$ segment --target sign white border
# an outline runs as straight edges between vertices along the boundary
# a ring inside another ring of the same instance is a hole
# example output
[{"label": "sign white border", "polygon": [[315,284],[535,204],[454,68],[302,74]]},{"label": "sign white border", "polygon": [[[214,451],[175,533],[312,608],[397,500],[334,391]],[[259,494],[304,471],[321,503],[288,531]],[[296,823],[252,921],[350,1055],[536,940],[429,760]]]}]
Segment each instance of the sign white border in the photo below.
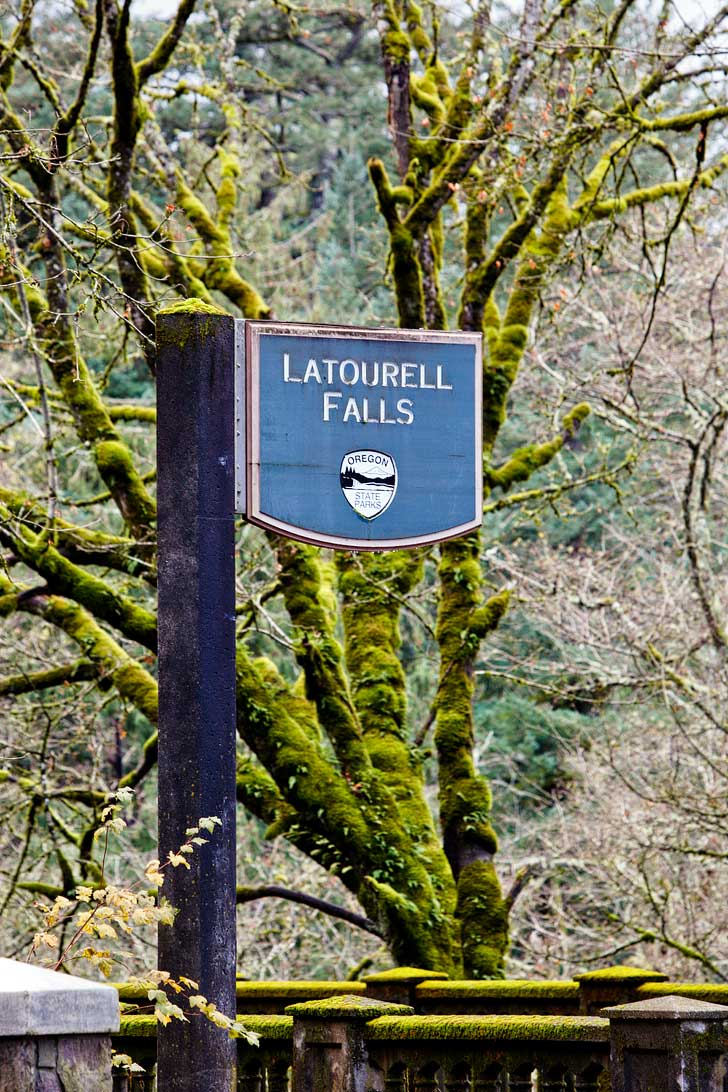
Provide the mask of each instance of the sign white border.
[{"label": "sign white border", "polygon": [[[426,545],[460,536],[481,526],[482,517],[482,335],[476,333],[385,328],[373,329],[361,327],[269,321],[236,320],[242,336],[236,338],[236,490],[239,508],[249,521],[265,529],[305,543],[321,546],[374,552]],[[473,345],[475,349],[475,367],[474,388],[475,443],[473,469],[475,481],[475,510],[472,520],[435,533],[405,538],[368,539],[316,533],[274,518],[260,510],[260,338],[266,334],[380,341],[410,341],[416,343],[446,342]]]}]

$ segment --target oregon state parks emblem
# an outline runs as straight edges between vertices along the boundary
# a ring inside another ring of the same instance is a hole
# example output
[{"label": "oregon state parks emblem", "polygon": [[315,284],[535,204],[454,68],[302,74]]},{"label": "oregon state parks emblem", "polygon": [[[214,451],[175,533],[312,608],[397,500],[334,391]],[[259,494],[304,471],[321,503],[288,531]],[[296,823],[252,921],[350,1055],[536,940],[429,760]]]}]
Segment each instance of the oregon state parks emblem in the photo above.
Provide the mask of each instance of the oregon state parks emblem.
[{"label": "oregon state parks emblem", "polygon": [[367,449],[346,452],[342,460],[340,470],[340,483],[344,497],[355,512],[365,520],[371,520],[382,514],[390,505],[394,499],[397,489],[397,469],[393,457],[383,452]]}]

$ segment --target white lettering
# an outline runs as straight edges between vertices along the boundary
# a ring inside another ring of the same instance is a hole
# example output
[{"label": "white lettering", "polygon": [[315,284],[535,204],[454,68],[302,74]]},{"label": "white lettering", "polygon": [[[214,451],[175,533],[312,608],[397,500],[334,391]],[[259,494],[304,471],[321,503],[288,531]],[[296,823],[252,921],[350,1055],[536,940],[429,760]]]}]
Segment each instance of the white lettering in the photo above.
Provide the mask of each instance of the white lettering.
[{"label": "white lettering", "polygon": [[[360,371],[358,362],[352,359],[342,360],[339,370],[340,381],[347,385],[354,385],[359,382],[359,377]],[[347,380],[345,372],[346,367],[350,369],[352,377]]]},{"label": "white lettering", "polygon": [[443,370],[443,365],[438,363],[437,368],[437,380],[436,385],[438,390],[453,390],[452,386],[443,382],[442,374]]},{"label": "white lettering", "polygon": [[361,415],[358,408],[356,400],[354,397],[349,397],[346,406],[343,417],[343,422],[346,423],[352,415],[358,423],[361,423]]},{"label": "white lettering", "polygon": [[329,358],[322,358],[322,364],[326,365],[327,370],[326,375],[326,381],[329,386],[333,383],[333,367],[339,363],[337,359]]},{"label": "white lettering", "polygon": [[364,385],[371,386],[375,386],[379,384],[379,361],[374,361],[371,366],[373,369],[373,374],[371,378],[368,378],[368,369],[370,366],[368,362],[362,360],[362,371],[361,378]]},{"label": "white lettering", "polygon": [[314,378],[316,382],[320,384],[322,382],[321,377],[316,360],[312,358],[310,358],[303,379],[303,383],[307,383],[309,379]]},{"label": "white lettering", "polygon": [[436,389],[435,384],[430,384],[426,382],[426,364],[419,364],[420,377],[420,381],[419,386],[423,389]]},{"label": "white lettering", "polygon": [[415,379],[415,374],[417,369],[417,365],[413,363],[401,363],[401,386],[404,388],[413,387],[417,388],[417,383]]},{"label": "white lettering", "polygon": [[294,382],[298,383],[302,382],[301,377],[290,376],[290,358],[288,353],[283,353],[283,364],[284,382]]},{"label": "white lettering", "polygon": [[397,378],[398,366],[396,363],[382,361],[382,386],[387,387],[391,379],[391,385],[395,387],[398,386]]},{"label": "white lettering", "polygon": [[397,417],[397,424],[411,425],[414,419],[413,408],[413,402],[409,399],[400,399],[397,403],[397,413],[401,415]]},{"label": "white lettering", "polygon": [[327,423],[330,419],[330,414],[332,410],[336,410],[339,408],[334,401],[343,398],[342,392],[334,391],[328,391],[324,392],[323,401],[323,421]]}]

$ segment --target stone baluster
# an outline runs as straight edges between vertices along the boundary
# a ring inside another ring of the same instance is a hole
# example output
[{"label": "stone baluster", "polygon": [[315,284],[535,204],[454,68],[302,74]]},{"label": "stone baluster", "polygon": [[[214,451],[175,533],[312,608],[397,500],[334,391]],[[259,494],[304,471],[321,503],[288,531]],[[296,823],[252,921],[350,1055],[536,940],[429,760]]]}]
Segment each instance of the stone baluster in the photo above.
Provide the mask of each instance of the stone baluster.
[{"label": "stone baluster", "polygon": [[8,959],[0,959],[0,1092],[112,1092],[112,1083],[110,1034],[119,1030],[119,1004],[117,991],[113,987]]},{"label": "stone baluster", "polygon": [[412,1007],[377,1001],[359,996],[344,995],[323,1000],[307,1002],[288,1006],[285,1013],[293,1016],[293,1069],[292,1092],[367,1092],[370,1086],[368,1054],[364,1037],[364,1025],[369,1021],[382,1016],[413,1016]]},{"label": "stone baluster", "polygon": [[438,1079],[438,1075],[440,1070],[440,1066],[438,1062],[429,1062],[418,1069],[414,1077],[414,1092],[439,1092],[440,1086]]},{"label": "stone baluster", "polygon": [[404,1063],[394,1062],[388,1069],[385,1075],[384,1084],[384,1088],[385,1092],[406,1092],[408,1079],[407,1068]]},{"label": "stone baluster", "polygon": [[473,1086],[474,1092],[504,1092],[506,1085],[506,1074],[503,1066],[499,1063],[494,1063],[477,1072],[475,1076]]},{"label": "stone baluster", "polygon": [[524,1063],[509,1069],[508,1076],[508,1086],[509,1092],[532,1092],[534,1067],[533,1063]]},{"label": "stone baluster", "polygon": [[602,1014],[610,1019],[610,1064],[612,1092],[712,1092],[725,1092],[728,1075],[728,1061],[726,1033],[728,1029],[728,1006],[717,1005],[674,995],[604,1009]]},{"label": "stone baluster", "polygon": [[448,1071],[445,1086],[446,1092],[471,1092],[472,1087],[471,1078],[471,1066],[467,1063],[461,1062],[456,1064]]}]

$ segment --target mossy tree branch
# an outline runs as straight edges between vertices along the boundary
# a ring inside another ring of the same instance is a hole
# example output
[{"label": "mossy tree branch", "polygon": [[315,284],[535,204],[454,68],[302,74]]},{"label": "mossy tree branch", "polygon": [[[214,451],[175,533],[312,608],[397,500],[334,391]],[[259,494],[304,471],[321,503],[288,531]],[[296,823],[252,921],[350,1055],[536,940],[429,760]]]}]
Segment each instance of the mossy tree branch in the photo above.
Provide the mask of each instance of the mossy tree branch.
[{"label": "mossy tree branch", "polygon": [[436,701],[435,745],[437,749],[440,810],[444,849],[457,885],[457,914],[461,927],[463,957],[472,977],[498,977],[503,975],[503,956],[507,945],[508,919],[493,860],[498,844],[490,821],[491,795],[487,782],[476,773],[473,760],[474,732],[472,701],[474,686],[474,659],[481,642],[497,625],[507,606],[508,593],[501,593],[481,604],[480,537],[474,533],[462,539],[443,545],[439,571],[441,590],[437,629],[441,668]]},{"label": "mossy tree branch", "polygon": [[254,319],[268,318],[270,311],[255,288],[240,275],[236,266],[236,256],[230,229],[230,221],[234,210],[236,197],[236,180],[242,171],[236,156],[220,148],[219,155],[221,177],[217,192],[217,218],[213,217],[210,211],[188,185],[181,173],[177,174],[176,201],[194,227],[209,259],[199,263],[199,278],[208,289],[222,292],[239,310],[243,316]]},{"label": "mossy tree branch", "polygon": [[[140,575],[149,580],[153,580],[153,571],[148,560],[149,551],[148,545],[132,539],[80,526],[57,516],[52,520],[54,545],[62,556],[80,566],[91,565],[122,572],[132,577]],[[0,501],[22,526],[39,536],[50,524],[48,512],[40,502],[31,497],[0,487]],[[110,499],[111,494],[107,492],[102,499]]]},{"label": "mossy tree branch", "polygon": [[[27,270],[21,268],[20,273],[26,279],[28,303],[34,330],[28,333],[36,339],[57,385],[64,403],[71,413],[79,440],[89,447],[100,476],[136,538],[147,538],[156,515],[156,505],[149,494],[135,465],[131,452],[116,430],[80,350],[68,313],[67,274],[62,249],[54,244],[55,235],[52,231],[45,237],[50,241],[46,250],[49,288],[53,287],[53,301],[45,296]],[[13,267],[7,260],[8,254],[0,247],[0,257],[5,259],[0,283],[13,297],[18,294]],[[54,302],[62,311],[54,311]]]},{"label": "mossy tree branch", "polygon": [[124,0],[121,9],[116,0],[103,0],[107,33],[111,49],[112,89],[114,104],[111,154],[107,179],[107,196],[109,215],[109,226],[115,250],[120,280],[126,296],[129,319],[140,338],[147,362],[153,373],[155,366],[155,327],[151,315],[150,292],[143,263],[139,255],[138,231],[131,203],[133,173],[137,142],[143,121],[143,113],[139,93],[139,75],[134,61],[130,38],[130,1]]},{"label": "mossy tree branch", "polygon": [[5,578],[0,578],[0,613],[7,614],[14,610],[33,614],[66,633],[80,648],[85,659],[96,666],[98,672],[114,686],[121,697],[135,707],[154,725],[157,720],[157,684],[153,677],[116,642],[96,621],[92,614],[77,603],[61,596],[34,589],[17,589]]},{"label": "mossy tree branch", "polygon": [[71,663],[57,667],[35,672],[28,672],[0,679],[0,696],[16,696],[27,693],[40,692],[47,689],[82,682],[96,680],[99,676],[99,666],[86,658],[81,658]]},{"label": "mossy tree branch", "polygon": [[374,769],[394,798],[403,821],[441,892],[443,903],[447,902],[451,879],[424,792],[424,780],[420,760],[409,745],[406,718],[406,688],[404,672],[398,655],[400,602],[422,579],[423,561],[419,553],[401,553],[354,555],[341,553],[337,558],[345,640],[346,662],[352,685],[353,700],[363,727],[363,739]]},{"label": "mossy tree branch", "polygon": [[238,886],[236,896],[236,902],[240,905],[266,898],[276,898],[302,905],[320,912],[379,937],[383,936],[378,927],[372,920],[338,905],[308,894],[278,885],[261,885],[254,887]]},{"label": "mossy tree branch", "polygon": [[87,572],[61,555],[50,542],[47,534],[33,534],[5,505],[0,503],[0,540],[10,547],[20,559],[46,581],[49,589],[56,594],[66,596],[85,608],[94,616],[113,626],[130,639],[155,652],[156,648],[156,619],[153,614],[110,586],[106,581]]},{"label": "mossy tree branch", "polygon": [[[419,957],[452,967],[456,958],[450,927],[424,863],[418,858],[387,793],[373,780],[366,784],[356,782],[334,769],[310,731],[302,728],[297,720],[301,699],[297,699],[271,667],[255,664],[238,648],[238,729],[298,816],[298,824],[307,840],[322,838],[321,851],[330,867],[345,864],[345,883],[356,887],[357,896],[369,915],[383,931],[399,959]],[[404,879],[408,896],[400,893]],[[288,830],[287,836],[295,840],[295,830]]]}]

